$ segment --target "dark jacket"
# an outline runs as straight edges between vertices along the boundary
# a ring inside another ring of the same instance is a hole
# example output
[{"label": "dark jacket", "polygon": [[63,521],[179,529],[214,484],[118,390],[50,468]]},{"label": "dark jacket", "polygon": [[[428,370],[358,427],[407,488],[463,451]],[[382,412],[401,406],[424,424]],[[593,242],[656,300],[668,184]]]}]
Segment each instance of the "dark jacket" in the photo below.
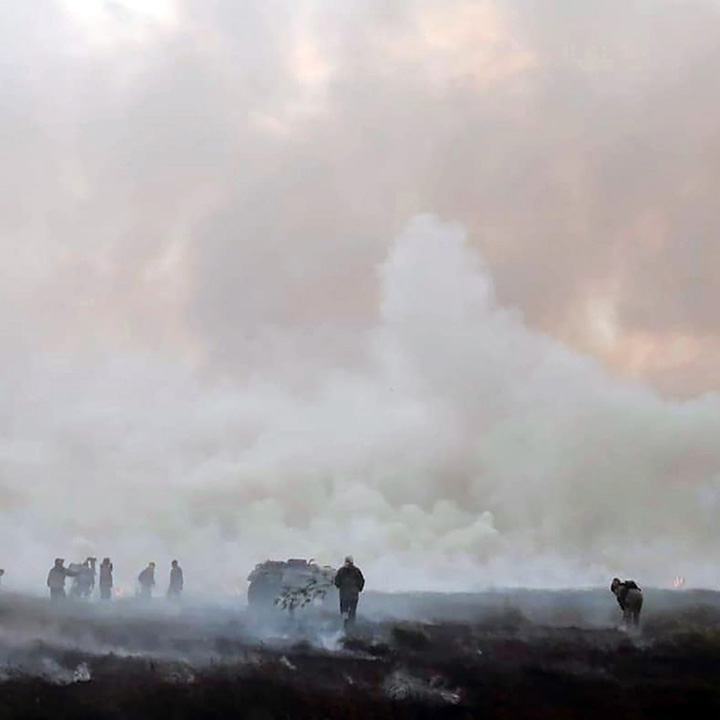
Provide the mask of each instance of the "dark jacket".
[{"label": "dark jacket", "polygon": [[172,591],[181,591],[183,588],[183,571],[179,566],[171,568],[170,576],[169,589]]},{"label": "dark jacket", "polygon": [[106,564],[104,563],[100,565],[99,578],[99,585],[102,587],[113,587],[113,578],[112,574],[113,570],[113,566],[112,563]]},{"label": "dark jacket", "polygon": [[151,587],[155,585],[154,572],[154,568],[147,567],[139,574],[138,579],[141,586],[146,587]]},{"label": "dark jacket", "polygon": [[624,610],[627,597],[629,590],[633,589],[640,590],[639,586],[632,580],[626,580],[620,584],[617,590],[616,595],[620,607]]},{"label": "dark jacket", "polygon": [[52,589],[61,589],[65,587],[65,581],[66,577],[71,577],[75,574],[67,568],[60,566],[54,566],[49,572],[47,580],[47,586]]},{"label": "dark jacket", "polygon": [[336,574],[334,582],[335,586],[339,589],[341,596],[348,597],[357,597],[364,588],[365,580],[363,575],[359,568],[354,565],[345,565],[340,568]]}]

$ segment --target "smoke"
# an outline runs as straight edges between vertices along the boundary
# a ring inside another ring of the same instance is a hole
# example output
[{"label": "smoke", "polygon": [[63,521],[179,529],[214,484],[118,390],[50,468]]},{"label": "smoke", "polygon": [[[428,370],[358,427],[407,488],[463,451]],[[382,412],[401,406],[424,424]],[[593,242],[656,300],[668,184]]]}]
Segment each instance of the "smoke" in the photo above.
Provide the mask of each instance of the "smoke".
[{"label": "smoke", "polygon": [[666,584],[679,572],[692,584],[717,583],[714,556],[720,463],[716,356],[718,299],[715,183],[717,111],[712,72],[720,61],[715,2],[592,3],[569,12],[564,2],[505,4],[488,1],[320,2],[43,2],[32,0],[9,8],[2,28],[0,138],[8,181],[0,206],[0,391],[0,543],[5,586],[40,591],[53,557],[112,556],[125,595],[142,567],[154,559],[163,584],[172,558],[181,560],[190,592],[237,593],[256,561],[297,555],[336,565],[351,552],[376,588],[470,589],[491,584],[604,584],[611,573]]},{"label": "smoke", "polygon": [[208,380],[182,365],[114,354],[88,368],[41,360],[23,367],[26,385],[8,384],[3,396],[15,399],[6,415],[3,451],[6,497],[1,547],[13,558],[11,574],[35,587],[53,556],[111,555],[126,586],[147,560],[183,559],[190,588],[231,592],[254,563],[269,557],[305,556],[333,564],[352,551],[376,588],[476,588],[495,583],[545,584],[602,582],[615,568],[663,583],[671,555],[673,573],[689,564],[698,578],[702,560],[718,540],[712,505],[718,501],[720,408],[714,396],[683,403],[664,402],[647,386],[614,380],[596,362],[525,326],[519,314],[498,306],[488,272],[460,229],[426,216],[415,219],[399,237],[379,271],[382,287],[378,323],[360,338],[364,360],[360,369],[307,363],[315,382],[302,393],[271,369],[242,384]]}]

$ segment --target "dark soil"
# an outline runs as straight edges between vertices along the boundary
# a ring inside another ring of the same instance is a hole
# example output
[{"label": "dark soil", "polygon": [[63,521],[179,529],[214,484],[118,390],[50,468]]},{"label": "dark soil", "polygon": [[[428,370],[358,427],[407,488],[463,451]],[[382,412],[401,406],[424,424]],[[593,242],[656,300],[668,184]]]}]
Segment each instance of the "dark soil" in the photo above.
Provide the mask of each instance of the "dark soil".
[{"label": "dark soil", "polygon": [[720,602],[698,604],[688,595],[686,603],[649,613],[640,632],[628,633],[611,625],[588,622],[579,626],[528,619],[528,614],[507,606],[470,618],[360,620],[351,635],[342,638],[336,616],[310,615],[291,623],[277,615],[273,622],[261,621],[240,610],[197,609],[169,612],[159,605],[151,611],[130,606],[107,608],[80,604],[59,609],[37,600],[4,597],[0,605],[0,718],[97,718],[178,720],[188,718],[310,719],[425,718],[647,718],[720,717]]}]

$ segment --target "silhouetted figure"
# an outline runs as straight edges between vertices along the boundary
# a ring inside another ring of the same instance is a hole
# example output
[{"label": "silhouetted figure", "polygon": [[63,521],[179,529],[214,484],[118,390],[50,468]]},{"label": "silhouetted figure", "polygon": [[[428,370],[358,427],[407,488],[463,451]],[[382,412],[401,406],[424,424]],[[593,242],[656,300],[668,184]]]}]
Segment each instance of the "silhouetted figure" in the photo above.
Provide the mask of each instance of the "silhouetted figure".
[{"label": "silhouetted figure", "polygon": [[86,561],[89,565],[89,571],[86,576],[87,580],[87,597],[90,597],[95,586],[97,573],[96,569],[97,557],[88,557]]},{"label": "silhouetted figure", "polygon": [[0,569],[0,588],[1,586],[2,577],[3,577],[5,573],[4,569]]},{"label": "silhouetted figure", "polygon": [[340,612],[345,618],[344,624],[346,628],[355,622],[357,606],[360,592],[364,589],[365,580],[363,575],[359,568],[355,566],[352,556],[346,556],[344,565],[337,572],[334,581],[335,586],[339,589],[340,603]]},{"label": "silhouetted figure", "polygon": [[112,596],[113,578],[113,565],[108,557],[105,557],[102,562],[99,569],[99,582],[100,596],[101,600],[110,600]]},{"label": "silhouetted figure", "polygon": [[68,576],[74,578],[70,588],[69,594],[71,597],[75,597],[79,596],[79,591],[78,578],[83,568],[82,563],[70,563],[67,567],[68,572]]},{"label": "silhouetted figure", "polygon": [[64,559],[60,558],[56,558],[53,567],[49,572],[47,580],[47,586],[49,587],[51,600],[57,601],[66,598],[65,587],[65,581],[67,577],[75,577],[75,572],[64,566]]},{"label": "silhouetted figure", "polygon": [[631,624],[635,626],[639,626],[639,619],[643,603],[643,597],[641,589],[633,580],[620,581],[620,578],[614,578],[611,584],[610,588],[617,600],[623,612],[623,620],[626,625]]},{"label": "silhouetted figure", "polygon": [[81,565],[71,565],[70,569],[76,572],[75,580],[71,589],[71,596],[77,598],[89,599],[94,588],[96,573],[95,568],[96,558],[92,557],[88,557]]},{"label": "silhouetted figure", "polygon": [[179,599],[183,590],[184,581],[182,568],[179,565],[177,560],[173,560],[171,564],[170,578],[167,596],[170,599]]},{"label": "silhouetted figure", "polygon": [[146,568],[139,574],[138,579],[140,587],[140,596],[146,599],[150,599],[152,595],[152,590],[155,584],[155,579],[154,575],[155,569],[155,562],[150,562]]}]

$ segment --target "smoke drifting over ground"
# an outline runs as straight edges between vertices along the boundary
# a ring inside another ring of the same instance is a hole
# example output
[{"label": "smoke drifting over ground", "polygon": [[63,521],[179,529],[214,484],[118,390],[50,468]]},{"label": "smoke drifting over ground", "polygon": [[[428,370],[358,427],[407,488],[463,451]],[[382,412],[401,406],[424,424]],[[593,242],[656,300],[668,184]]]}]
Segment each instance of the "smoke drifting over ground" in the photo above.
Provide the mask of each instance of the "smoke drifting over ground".
[{"label": "smoke drifting over ground", "polygon": [[707,92],[720,56],[715,3],[593,3],[569,13],[564,3],[429,2],[351,3],[117,2],[87,2],[17,2],[6,14],[0,51],[5,102],[0,111],[7,184],[0,216],[0,391],[0,548],[8,586],[39,590],[54,556],[112,555],[124,591],[147,561],[182,560],[190,591],[235,592],[254,563],[269,557],[303,556],[334,564],[351,551],[375,588],[474,589],[488,584],[555,585],[604,582],[614,573],[665,584],[678,572],[695,585],[716,583],[720,465],[720,403],[717,397],[718,293],[716,96]]},{"label": "smoke drifting over ground", "polygon": [[613,380],[597,364],[549,338],[528,330],[519,315],[497,306],[490,278],[460,230],[426,217],[415,219],[397,240],[381,270],[380,323],[357,338],[362,360],[353,368],[310,361],[302,366],[308,377],[257,372],[243,383],[204,381],[188,368],[145,358],[116,356],[88,367],[36,361],[22,370],[25,383],[7,386],[6,397],[15,397],[5,449],[7,497],[2,545],[8,556],[24,558],[11,571],[27,583],[37,582],[52,555],[112,554],[121,577],[132,579],[146,559],[183,558],[190,585],[232,590],[246,570],[265,557],[306,556],[333,563],[347,550],[354,553],[376,587],[470,589],[489,584],[566,584],[602,582],[610,572],[640,573],[649,581],[666,582],[675,568],[712,583],[701,564],[718,540],[712,505],[717,488],[709,481],[720,462],[720,408],[713,398],[680,404],[662,401],[647,387]]},{"label": "smoke drifting over ground", "polygon": [[619,609],[605,587],[599,591],[522,591],[456,595],[370,593],[363,596],[362,612],[351,633],[344,635],[339,615],[308,607],[291,618],[279,611],[263,618],[229,607],[126,602],[61,604],[5,594],[0,599],[0,674],[4,709],[10,717],[135,717],[224,718],[230,716],[314,718],[372,717],[376,718],[559,717],[672,718],[700,713],[717,704],[719,598],[716,592],[647,591],[641,631],[618,628]]}]

